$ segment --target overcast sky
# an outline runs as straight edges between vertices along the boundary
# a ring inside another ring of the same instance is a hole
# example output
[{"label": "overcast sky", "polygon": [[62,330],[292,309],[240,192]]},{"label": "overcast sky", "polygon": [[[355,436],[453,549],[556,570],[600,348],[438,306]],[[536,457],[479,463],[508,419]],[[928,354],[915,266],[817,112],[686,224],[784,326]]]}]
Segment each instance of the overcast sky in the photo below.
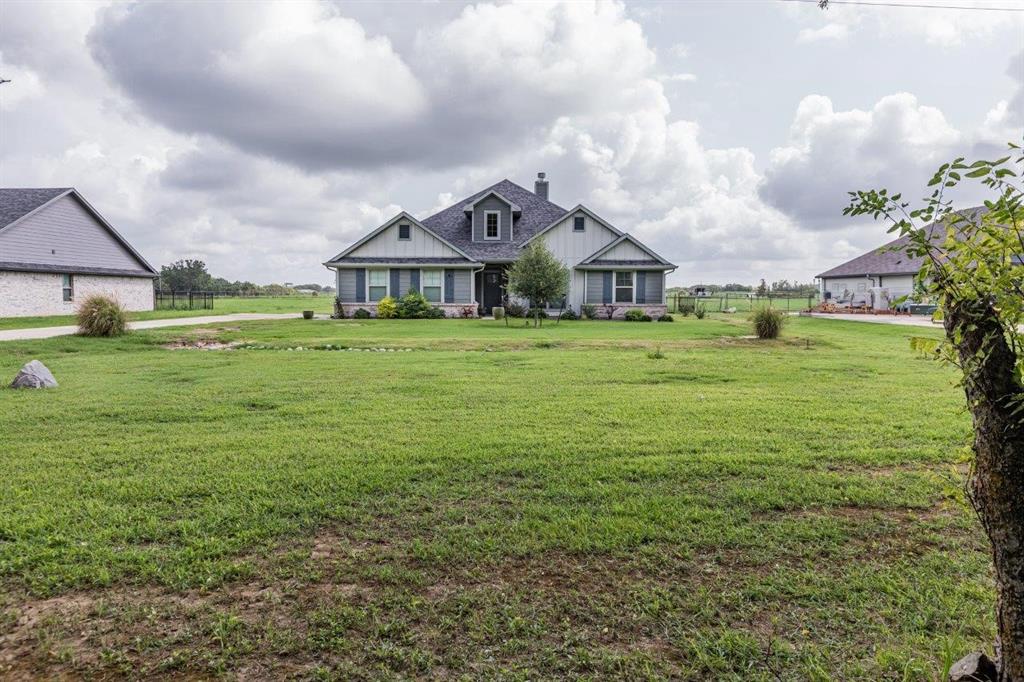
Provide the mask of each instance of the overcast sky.
[{"label": "overcast sky", "polygon": [[[214,275],[260,282],[331,282],[322,262],[402,209],[421,218],[505,177],[530,189],[537,170],[549,173],[551,199],[568,208],[581,202],[679,265],[671,284],[810,277],[886,240],[883,226],[842,218],[846,190],[886,185],[917,196],[935,166],[956,155],[991,154],[1024,134],[1024,13],[845,6],[773,1],[506,3],[156,2],[121,4],[0,1],[0,76],[14,81],[0,86],[0,186],[75,186],[156,266],[187,256],[205,259]],[[1020,0],[955,0],[957,5],[1022,8]]]}]

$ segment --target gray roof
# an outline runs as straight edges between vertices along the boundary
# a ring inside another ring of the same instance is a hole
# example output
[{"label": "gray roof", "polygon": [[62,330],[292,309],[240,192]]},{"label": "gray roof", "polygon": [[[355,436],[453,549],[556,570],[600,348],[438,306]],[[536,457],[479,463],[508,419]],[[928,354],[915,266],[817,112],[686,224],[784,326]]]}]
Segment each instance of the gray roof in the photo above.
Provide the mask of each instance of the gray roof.
[{"label": "gray roof", "polygon": [[355,263],[366,263],[370,264],[377,263],[400,264],[457,264],[464,265],[473,263],[463,258],[454,258],[406,257],[343,257],[332,262]]},{"label": "gray roof", "polygon": [[42,206],[60,195],[69,192],[73,188],[0,188],[0,228],[5,227]]},{"label": "gray roof", "polygon": [[144,270],[134,270],[86,266],[74,266],[50,264],[38,264],[15,262],[0,262],[0,271],[12,271],[46,273],[64,273],[82,275],[93,275],[139,277],[152,279],[160,277],[157,273]]},{"label": "gray roof", "polygon": [[[908,236],[904,236],[817,275],[818,278],[829,278],[876,275],[917,274],[923,263],[925,257],[911,257],[905,251],[910,241]],[[988,210],[983,207],[974,207],[957,212],[972,222]],[[926,228],[935,240],[945,234],[938,222],[929,224]]]},{"label": "gray roof", "polygon": [[602,260],[589,261],[588,265],[601,266],[662,266],[669,269],[675,266],[652,259],[644,260]]},{"label": "gray roof", "polygon": [[[505,179],[453,204],[449,207],[423,220],[424,225],[475,259],[481,261],[510,261],[519,258],[521,244],[567,213],[565,209],[508,180]],[[514,242],[473,242],[471,231],[471,220],[464,210],[465,205],[491,192],[496,192],[509,201],[521,208],[521,214],[513,221]]]}]

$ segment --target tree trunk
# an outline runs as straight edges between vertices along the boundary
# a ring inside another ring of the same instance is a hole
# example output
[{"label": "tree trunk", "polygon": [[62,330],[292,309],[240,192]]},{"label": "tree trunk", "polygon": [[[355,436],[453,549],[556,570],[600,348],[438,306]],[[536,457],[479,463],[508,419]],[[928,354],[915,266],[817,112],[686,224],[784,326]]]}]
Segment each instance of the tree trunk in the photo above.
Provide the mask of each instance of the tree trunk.
[{"label": "tree trunk", "polygon": [[[955,347],[961,363],[965,369],[965,391],[974,426],[974,465],[967,484],[968,493],[991,543],[997,586],[997,625],[996,656],[1001,682],[1024,682],[1024,425],[1024,413],[1013,414],[1023,394],[1015,379],[1016,358],[998,321],[998,314],[989,303],[981,301],[964,301],[951,305],[945,313],[946,336]],[[957,329],[964,331],[958,343],[956,339]]]}]

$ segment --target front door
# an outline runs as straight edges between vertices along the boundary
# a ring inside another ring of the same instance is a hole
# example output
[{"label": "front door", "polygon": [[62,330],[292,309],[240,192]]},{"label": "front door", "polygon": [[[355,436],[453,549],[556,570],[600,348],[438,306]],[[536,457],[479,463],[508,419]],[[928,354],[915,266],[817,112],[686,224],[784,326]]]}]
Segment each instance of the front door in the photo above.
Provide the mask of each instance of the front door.
[{"label": "front door", "polygon": [[500,271],[487,271],[483,273],[483,289],[482,304],[485,315],[491,315],[493,307],[502,305],[503,294],[502,283],[502,276]]}]

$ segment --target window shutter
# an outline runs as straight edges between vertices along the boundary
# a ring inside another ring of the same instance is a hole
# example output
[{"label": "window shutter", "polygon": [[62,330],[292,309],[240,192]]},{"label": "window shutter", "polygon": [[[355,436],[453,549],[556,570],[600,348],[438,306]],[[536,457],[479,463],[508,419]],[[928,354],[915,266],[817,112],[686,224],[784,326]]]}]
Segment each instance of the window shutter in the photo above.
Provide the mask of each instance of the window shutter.
[{"label": "window shutter", "polygon": [[411,269],[410,272],[410,288],[418,292],[420,291],[420,269]]},{"label": "window shutter", "polygon": [[399,291],[400,287],[400,269],[392,268],[390,271],[390,295],[395,298],[398,298],[403,294]]},{"label": "window shutter", "polygon": [[603,303],[608,304],[612,303],[612,285],[613,275],[612,271],[603,271]]},{"label": "window shutter", "polygon": [[636,279],[636,288],[635,297],[636,303],[641,304],[646,303],[646,272],[642,271],[638,271],[635,273]]},{"label": "window shutter", "polygon": [[355,269],[356,281],[356,285],[355,302],[365,302],[366,298],[366,268]]},{"label": "window shutter", "polygon": [[455,269],[445,269],[444,274],[444,294],[443,298],[445,303],[454,303],[454,291]]}]

